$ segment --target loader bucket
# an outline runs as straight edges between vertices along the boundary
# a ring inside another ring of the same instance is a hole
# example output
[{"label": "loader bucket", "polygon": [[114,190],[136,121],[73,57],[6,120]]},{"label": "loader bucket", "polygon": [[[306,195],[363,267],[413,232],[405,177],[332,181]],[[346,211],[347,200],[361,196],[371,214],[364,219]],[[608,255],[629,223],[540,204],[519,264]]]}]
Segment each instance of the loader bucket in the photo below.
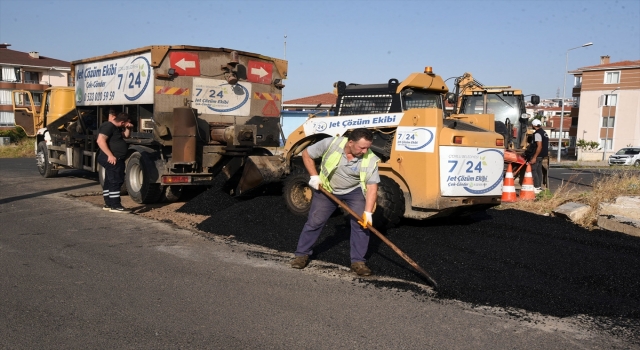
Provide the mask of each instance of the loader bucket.
[{"label": "loader bucket", "polygon": [[275,182],[279,182],[284,174],[284,160],[279,156],[248,156],[244,166],[243,172],[236,191],[237,195],[245,194],[253,189],[257,188],[262,185]]}]

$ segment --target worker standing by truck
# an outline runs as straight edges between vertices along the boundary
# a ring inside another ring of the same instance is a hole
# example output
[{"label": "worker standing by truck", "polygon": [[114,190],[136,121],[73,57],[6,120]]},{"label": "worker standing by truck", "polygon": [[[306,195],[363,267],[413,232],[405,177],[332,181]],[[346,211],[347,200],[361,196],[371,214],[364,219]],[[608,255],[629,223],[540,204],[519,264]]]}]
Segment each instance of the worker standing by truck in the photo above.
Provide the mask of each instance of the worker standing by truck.
[{"label": "worker standing by truck", "polygon": [[543,158],[548,156],[548,136],[541,126],[541,121],[537,119],[533,119],[532,124],[535,131],[533,137],[531,148],[535,150],[529,162],[532,166],[532,175],[535,189],[534,190],[536,194],[541,191],[542,177],[543,179],[542,168],[542,164]]},{"label": "worker standing by truck", "polygon": [[[336,203],[319,191],[319,186],[334,194],[337,198],[346,203],[356,213],[363,213],[362,222],[351,218],[351,235],[350,240],[351,270],[361,276],[368,276],[372,274],[371,270],[365,265],[365,257],[368,247],[370,233],[367,227],[372,225],[372,215],[376,201],[378,184],[380,180],[377,164],[379,160],[370,149],[374,137],[369,129],[359,128],[352,131],[348,137],[341,137],[327,138],[305,149],[302,154],[304,166],[310,175],[309,185],[314,189],[313,197],[307,221],[300,236],[295,256],[291,264],[292,268],[303,269],[308,263],[309,256],[313,253],[312,249],[328,219],[337,207]],[[314,159],[322,157],[319,175],[316,169]]]},{"label": "worker standing by truck", "polygon": [[131,134],[131,129],[134,125],[129,122],[129,116],[123,112],[116,114],[115,110],[111,109],[108,116],[108,120],[101,125],[98,131],[99,134],[96,142],[100,149],[100,152],[97,158],[98,163],[105,169],[105,175],[103,187],[103,195],[105,202],[103,209],[112,212],[124,213],[129,212],[122,206],[120,195],[121,187],[124,182],[125,166],[125,159],[127,152],[128,146],[124,139],[129,138]]}]

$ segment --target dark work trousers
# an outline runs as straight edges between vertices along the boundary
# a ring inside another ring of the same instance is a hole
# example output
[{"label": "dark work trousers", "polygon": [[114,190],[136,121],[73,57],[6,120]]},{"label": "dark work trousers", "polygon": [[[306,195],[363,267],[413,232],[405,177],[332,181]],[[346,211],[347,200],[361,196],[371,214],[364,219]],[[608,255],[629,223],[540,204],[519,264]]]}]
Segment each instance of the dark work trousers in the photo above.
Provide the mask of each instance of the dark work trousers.
[{"label": "dark work trousers", "polygon": [[101,151],[97,159],[99,164],[105,169],[105,172],[103,188],[103,195],[106,205],[110,207],[121,207],[120,191],[123,183],[124,183],[125,165],[124,159],[118,159],[115,165],[108,163],[107,156],[103,153]]},{"label": "dark work trousers", "polygon": [[543,157],[537,157],[536,159],[536,163],[532,164],[532,175],[535,189],[536,188],[540,188],[542,184],[543,175],[542,171],[542,167]]},{"label": "dark work trousers", "polygon": [[[314,191],[310,210],[307,221],[301,233],[296,251],[294,256],[311,255],[313,252],[312,247],[316,242],[322,231],[327,221],[338,205],[320,191]],[[350,249],[351,262],[364,262],[368,247],[370,232],[362,227],[355,218],[351,217],[350,222],[351,226]],[[361,189],[357,188],[349,193],[335,196],[351,208],[354,212],[359,214],[364,212],[365,204],[365,198]]]}]

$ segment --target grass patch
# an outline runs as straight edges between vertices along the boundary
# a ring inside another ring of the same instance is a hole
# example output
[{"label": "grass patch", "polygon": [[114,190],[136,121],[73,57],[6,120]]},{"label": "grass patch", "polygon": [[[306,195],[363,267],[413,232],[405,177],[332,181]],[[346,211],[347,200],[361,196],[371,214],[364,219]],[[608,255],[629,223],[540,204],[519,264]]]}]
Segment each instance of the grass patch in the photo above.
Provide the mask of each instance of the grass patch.
[{"label": "grass patch", "polygon": [[10,145],[4,146],[0,146],[0,158],[35,158],[35,149],[34,151],[35,138],[31,138],[25,137],[16,142],[11,143]]},{"label": "grass patch", "polygon": [[613,203],[618,196],[627,196],[640,195],[640,175],[638,171],[633,169],[624,169],[602,177],[594,181],[592,191],[583,192],[579,192],[569,185],[570,181],[565,183],[561,186],[553,194],[549,190],[545,190],[539,193],[534,201],[520,201],[513,203],[505,203],[498,207],[504,209],[514,209],[526,211],[544,215],[550,215],[554,209],[561,205],[569,202],[573,202],[585,204],[590,207],[590,211],[577,224],[588,229],[592,229],[596,226],[600,203]]}]

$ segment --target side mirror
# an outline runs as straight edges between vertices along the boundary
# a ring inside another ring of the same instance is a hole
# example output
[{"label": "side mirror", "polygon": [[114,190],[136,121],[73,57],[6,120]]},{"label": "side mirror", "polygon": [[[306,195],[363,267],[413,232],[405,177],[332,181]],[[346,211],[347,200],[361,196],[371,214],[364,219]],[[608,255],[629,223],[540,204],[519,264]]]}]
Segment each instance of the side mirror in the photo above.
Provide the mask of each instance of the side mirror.
[{"label": "side mirror", "polygon": [[453,105],[456,101],[456,95],[454,93],[450,92],[449,91],[446,95],[446,101]]},{"label": "side mirror", "polygon": [[538,105],[540,102],[540,97],[537,95],[532,95],[531,98],[531,104],[536,105]]}]

